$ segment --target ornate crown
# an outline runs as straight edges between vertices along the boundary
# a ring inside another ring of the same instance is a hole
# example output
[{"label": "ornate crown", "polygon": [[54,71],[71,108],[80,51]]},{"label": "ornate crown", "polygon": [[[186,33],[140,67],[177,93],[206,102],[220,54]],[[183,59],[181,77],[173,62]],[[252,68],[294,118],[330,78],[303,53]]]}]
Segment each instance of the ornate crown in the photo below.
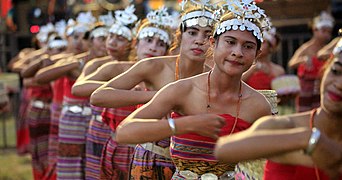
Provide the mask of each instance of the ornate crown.
[{"label": "ornate crown", "polygon": [[128,27],[135,23],[138,19],[138,17],[134,14],[135,10],[134,5],[129,5],[131,6],[126,7],[125,10],[119,10],[115,11],[115,22],[111,27],[109,31],[109,32],[120,35],[124,37],[130,41],[132,40],[133,36],[132,30]]},{"label": "ornate crown", "polygon": [[171,28],[172,24],[173,24],[173,20],[172,18],[167,11],[167,8],[163,7],[157,10],[149,12],[146,17],[149,22],[150,22],[152,26],[143,27],[138,33],[138,39],[142,39],[146,37],[152,37],[156,35],[164,42],[168,44],[169,46],[171,43],[171,38],[169,37],[169,33],[158,27],[162,27]]},{"label": "ornate crown", "polygon": [[182,11],[186,11],[186,9],[193,7],[198,7],[198,10],[192,11],[183,15],[181,18],[182,24],[186,26],[187,27],[198,25],[202,27],[212,26],[214,22],[213,15],[213,13],[205,9],[214,9],[215,5],[212,5],[209,0],[183,0],[180,4]]},{"label": "ornate crown", "polygon": [[323,27],[328,27],[333,28],[334,24],[334,19],[331,15],[324,11],[322,11],[319,16],[315,17],[314,20],[314,27],[320,29]]},{"label": "ornate crown", "polygon": [[[225,0],[225,4],[223,4],[220,10],[215,12],[215,16],[219,16],[223,13],[225,13],[225,11],[233,13],[235,18],[223,21],[218,26],[214,33],[218,36],[228,30],[237,30],[246,31],[244,30],[252,31],[254,36],[261,41],[263,41],[262,32],[265,29],[270,29],[268,20],[266,15],[262,9],[257,6],[253,0]],[[259,23],[262,27],[261,30],[255,23]]]}]

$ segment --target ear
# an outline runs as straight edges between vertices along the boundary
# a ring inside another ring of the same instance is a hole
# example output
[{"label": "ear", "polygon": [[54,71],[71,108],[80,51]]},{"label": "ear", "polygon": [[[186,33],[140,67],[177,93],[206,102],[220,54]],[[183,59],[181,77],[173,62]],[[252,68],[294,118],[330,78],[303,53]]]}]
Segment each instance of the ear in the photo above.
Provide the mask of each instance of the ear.
[{"label": "ear", "polygon": [[256,64],[262,51],[263,50],[257,50],[256,56],[254,60],[253,64]]}]

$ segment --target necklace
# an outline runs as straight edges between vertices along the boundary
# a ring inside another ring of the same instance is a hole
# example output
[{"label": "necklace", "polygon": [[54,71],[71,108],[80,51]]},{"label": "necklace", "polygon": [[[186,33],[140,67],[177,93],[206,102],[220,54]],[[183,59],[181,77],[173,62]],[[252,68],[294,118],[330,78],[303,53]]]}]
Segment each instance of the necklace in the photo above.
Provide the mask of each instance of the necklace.
[{"label": "necklace", "polygon": [[[312,129],[314,126],[314,117],[317,111],[317,109],[316,108],[312,110],[310,114],[310,128]],[[315,164],[314,166],[316,178],[318,180],[320,180],[320,178],[317,166]]]},{"label": "necklace", "polygon": [[179,75],[180,77],[179,72],[179,63],[180,59],[179,56],[178,56],[175,63],[175,80],[179,80]]},{"label": "necklace", "polygon": [[[238,97],[237,107],[236,110],[236,114],[233,127],[229,135],[231,135],[234,131],[237,124],[237,120],[239,116],[241,102],[242,92],[242,84],[240,80],[239,92]],[[210,100],[210,78],[212,71],[211,69],[208,74],[207,85],[207,112],[210,112],[211,107],[210,102],[211,98]]]}]

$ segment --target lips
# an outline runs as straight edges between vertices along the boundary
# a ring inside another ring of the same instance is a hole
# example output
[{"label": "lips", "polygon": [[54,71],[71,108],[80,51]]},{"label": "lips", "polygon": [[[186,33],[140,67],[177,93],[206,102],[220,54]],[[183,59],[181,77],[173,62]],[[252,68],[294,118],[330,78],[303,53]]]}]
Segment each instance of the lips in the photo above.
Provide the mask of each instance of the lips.
[{"label": "lips", "polygon": [[328,97],[333,101],[338,102],[342,101],[342,96],[330,91],[328,93]]},{"label": "lips", "polygon": [[154,57],[154,55],[150,54],[145,54],[145,57],[150,58],[150,57]]},{"label": "lips", "polygon": [[201,49],[199,48],[194,48],[192,49],[191,49],[195,55],[199,55],[205,52]]},{"label": "lips", "polygon": [[238,61],[234,60],[224,60],[233,65],[242,65],[242,63]]}]

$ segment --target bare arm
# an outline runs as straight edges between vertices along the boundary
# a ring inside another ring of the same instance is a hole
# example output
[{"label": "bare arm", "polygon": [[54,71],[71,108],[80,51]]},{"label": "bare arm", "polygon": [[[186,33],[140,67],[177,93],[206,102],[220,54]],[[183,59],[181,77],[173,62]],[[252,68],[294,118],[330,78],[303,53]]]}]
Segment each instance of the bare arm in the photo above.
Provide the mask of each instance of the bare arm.
[{"label": "bare arm", "polygon": [[[116,140],[120,143],[139,143],[150,142],[159,140],[172,136],[172,131],[167,120],[162,120],[171,110],[181,105],[181,101],[188,101],[186,99],[189,88],[171,83],[160,90],[149,103],[148,103],[134,112],[121,123],[117,129],[117,133]],[[224,119],[218,115],[210,114],[201,114],[197,115],[183,116],[175,120],[176,131],[176,135],[193,132],[217,139],[219,130],[224,124]],[[181,86],[184,89],[179,90]]]},{"label": "bare arm", "polygon": [[118,62],[111,62],[104,64],[95,70],[97,71],[91,73],[87,75],[83,78],[82,79],[78,78],[72,88],[72,93],[75,95],[79,96],[88,97],[98,88],[104,84],[109,80],[115,77],[121,73],[123,72]]},{"label": "bare arm", "polygon": [[111,80],[93,92],[90,99],[91,104],[102,107],[121,107],[133,105],[142,104],[148,102],[152,98],[156,91],[132,91],[133,88],[140,83],[146,80],[147,72],[151,72],[154,66],[148,65],[144,65],[146,61],[143,63],[140,61],[128,70]]},{"label": "bare arm", "polygon": [[300,64],[304,63],[309,60],[308,59],[309,57],[304,54],[303,51],[303,46],[299,48],[301,49],[298,49],[289,61],[288,63],[288,67],[293,69],[297,68]]},{"label": "bare arm", "polygon": [[334,38],[331,42],[326,45],[320,50],[318,51],[317,56],[319,59],[323,59],[324,60],[328,59],[332,52],[334,48],[338,42],[341,38],[342,37],[338,37]]},{"label": "bare arm", "polygon": [[35,76],[35,80],[39,83],[41,84],[48,83],[61,77],[68,74],[69,73],[73,70],[77,69],[81,66],[80,65],[78,60],[62,60],[50,66],[48,66],[39,70]]}]

